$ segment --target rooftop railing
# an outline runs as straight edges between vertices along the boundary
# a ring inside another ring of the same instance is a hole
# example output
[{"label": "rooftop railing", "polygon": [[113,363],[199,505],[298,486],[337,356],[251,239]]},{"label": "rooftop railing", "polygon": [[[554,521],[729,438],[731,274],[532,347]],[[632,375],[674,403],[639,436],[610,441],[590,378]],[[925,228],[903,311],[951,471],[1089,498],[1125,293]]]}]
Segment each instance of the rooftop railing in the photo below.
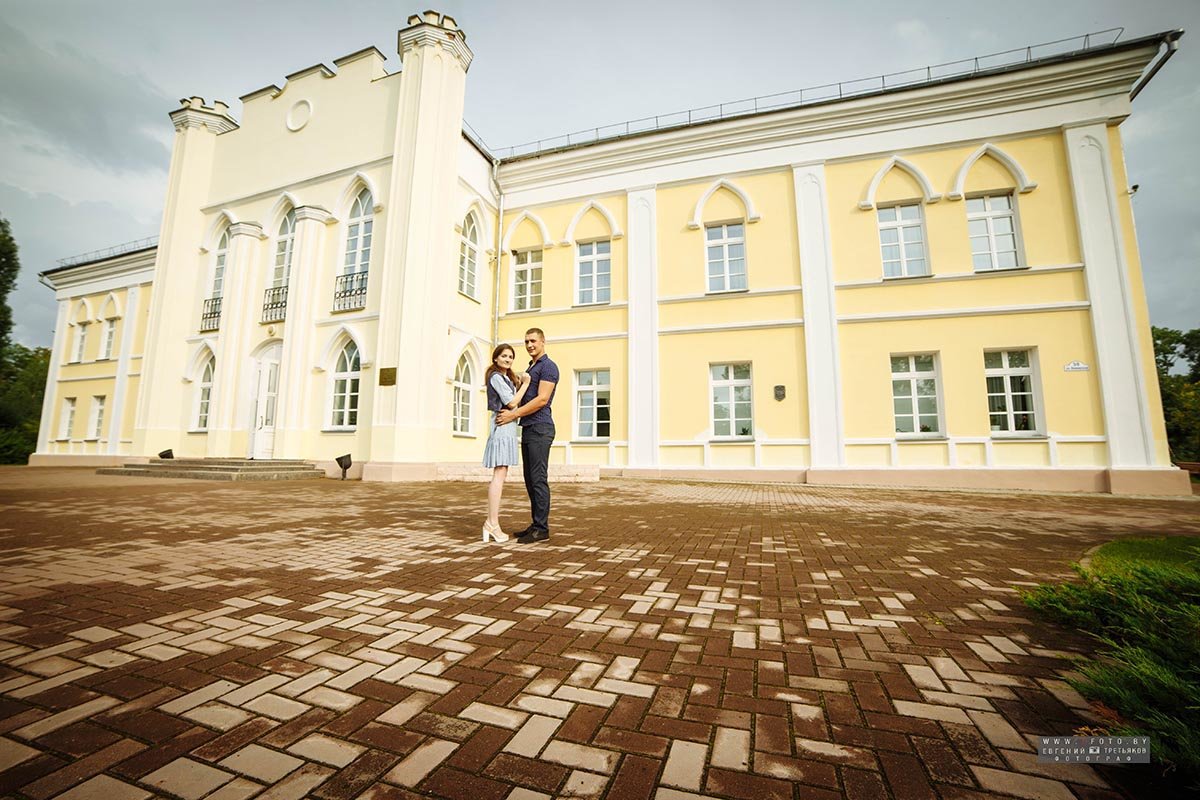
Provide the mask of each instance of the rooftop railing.
[{"label": "rooftop railing", "polygon": [[509,159],[621,139],[640,134],[684,127],[700,123],[735,118],[764,112],[795,108],[901,88],[917,86],[999,69],[1009,68],[1113,45],[1124,32],[1124,28],[1112,28],[1104,30],[980,56],[860,79],[827,84],[635,119],[496,149],[488,148],[481,136],[468,125],[469,133],[497,159]]},{"label": "rooftop railing", "polygon": [[112,246],[108,248],[101,249],[57,260],[58,267],[64,267],[100,260],[128,253],[146,249],[158,245],[159,236],[152,236],[141,239]]}]

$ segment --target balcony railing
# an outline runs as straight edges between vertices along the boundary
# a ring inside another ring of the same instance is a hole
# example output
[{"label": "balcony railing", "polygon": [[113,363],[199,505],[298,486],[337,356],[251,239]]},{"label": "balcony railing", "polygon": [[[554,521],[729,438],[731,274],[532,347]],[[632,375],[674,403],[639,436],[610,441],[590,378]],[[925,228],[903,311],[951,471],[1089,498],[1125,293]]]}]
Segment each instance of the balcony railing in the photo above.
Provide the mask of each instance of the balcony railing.
[{"label": "balcony railing", "polygon": [[357,272],[336,277],[335,282],[333,300],[333,311],[338,312],[364,309],[366,305],[366,295],[368,279],[368,272]]},{"label": "balcony railing", "polygon": [[264,294],[264,301],[261,321],[265,323],[284,320],[286,312],[288,286],[283,286],[267,288]]},{"label": "balcony railing", "polygon": [[200,324],[200,332],[208,332],[217,330],[219,327],[222,303],[222,297],[215,297],[205,300],[203,303]]}]

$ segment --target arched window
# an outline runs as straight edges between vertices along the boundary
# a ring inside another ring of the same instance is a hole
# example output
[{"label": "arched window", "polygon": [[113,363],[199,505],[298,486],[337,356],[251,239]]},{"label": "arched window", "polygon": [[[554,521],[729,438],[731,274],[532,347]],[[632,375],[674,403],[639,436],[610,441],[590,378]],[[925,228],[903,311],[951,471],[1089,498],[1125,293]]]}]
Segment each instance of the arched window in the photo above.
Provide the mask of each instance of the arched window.
[{"label": "arched window", "polygon": [[478,227],[473,213],[469,213],[463,222],[462,235],[460,241],[460,252],[458,282],[458,291],[472,298],[476,297],[476,272],[479,248],[478,239]]},{"label": "arched window", "polygon": [[471,433],[472,425],[472,372],[470,362],[465,353],[460,358],[456,367],[453,390],[452,428],[455,433]]},{"label": "arched window", "polygon": [[331,426],[337,428],[356,428],[359,399],[359,391],[361,372],[359,351],[355,343],[350,340],[340,352],[333,377],[333,388]]},{"label": "arched window", "polygon": [[83,362],[86,349],[86,343],[89,324],[86,322],[79,322],[76,327],[75,347],[72,360],[74,362]]},{"label": "arched window", "polygon": [[271,286],[274,288],[287,286],[290,275],[295,233],[295,211],[290,209],[282,221],[277,235],[275,257]]},{"label": "arched window", "polygon": [[368,271],[371,249],[373,221],[373,201],[370,191],[364,188],[358,195],[352,207],[348,221],[346,247],[343,274],[364,273]]},{"label": "arched window", "polygon": [[226,262],[228,252],[229,238],[228,230],[226,230],[221,237],[214,255],[212,290],[211,298],[219,298],[223,297],[223,285]]},{"label": "arched window", "polygon": [[206,431],[208,427],[209,413],[215,365],[215,356],[210,356],[205,364],[198,387],[198,393],[195,431]]}]

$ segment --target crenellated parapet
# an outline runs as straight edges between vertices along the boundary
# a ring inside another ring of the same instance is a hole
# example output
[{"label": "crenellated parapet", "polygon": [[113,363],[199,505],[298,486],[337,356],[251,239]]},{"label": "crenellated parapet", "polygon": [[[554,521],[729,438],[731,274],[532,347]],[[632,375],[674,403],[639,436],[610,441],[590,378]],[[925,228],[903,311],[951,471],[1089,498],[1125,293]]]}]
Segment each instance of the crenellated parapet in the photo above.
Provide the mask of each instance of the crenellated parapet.
[{"label": "crenellated parapet", "polygon": [[425,47],[439,47],[455,56],[460,63],[464,71],[468,70],[474,55],[466,43],[466,36],[453,18],[433,10],[427,10],[423,14],[410,16],[407,21],[408,27],[398,32],[398,52],[403,60],[406,54],[416,48]]},{"label": "crenellated parapet", "polygon": [[206,128],[217,135],[238,129],[239,125],[229,114],[229,106],[223,102],[214,100],[212,106],[206,106],[202,97],[195,96],[179,100],[182,106],[169,114],[177,132],[189,128]]}]

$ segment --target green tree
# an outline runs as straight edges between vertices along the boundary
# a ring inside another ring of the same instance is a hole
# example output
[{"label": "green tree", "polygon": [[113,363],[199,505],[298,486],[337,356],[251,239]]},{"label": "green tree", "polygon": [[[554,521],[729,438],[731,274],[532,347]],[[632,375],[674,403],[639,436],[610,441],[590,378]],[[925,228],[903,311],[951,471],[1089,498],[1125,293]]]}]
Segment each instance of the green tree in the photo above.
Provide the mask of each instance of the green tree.
[{"label": "green tree", "polygon": [[11,310],[7,301],[8,296],[15,287],[20,267],[17,246],[11,234],[11,229],[7,220],[0,216],[0,371],[5,368],[13,323]]},{"label": "green tree", "polygon": [[7,372],[0,380],[0,463],[26,463],[28,456],[36,450],[42,404],[50,359],[50,350],[46,348],[28,348],[16,343],[9,343],[6,354]]},{"label": "green tree", "polygon": [[[1200,461],[1200,327],[1184,332],[1175,329],[1152,327],[1156,365],[1158,369],[1165,425],[1172,457],[1175,461]],[[1170,373],[1180,361],[1187,365],[1187,374]]]}]

